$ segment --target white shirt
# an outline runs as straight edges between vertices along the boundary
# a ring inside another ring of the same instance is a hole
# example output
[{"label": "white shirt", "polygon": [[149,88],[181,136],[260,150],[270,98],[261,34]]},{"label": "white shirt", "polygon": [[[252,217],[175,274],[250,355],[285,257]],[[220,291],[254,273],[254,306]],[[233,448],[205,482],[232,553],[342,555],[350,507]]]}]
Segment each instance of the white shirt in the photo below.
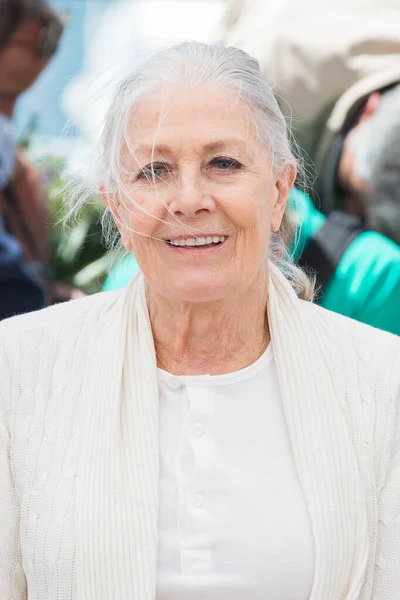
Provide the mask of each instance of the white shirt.
[{"label": "white shirt", "polygon": [[310,596],[314,572],[314,544],[309,517],[298,478],[286,425],[271,344],[262,357],[252,365],[235,373],[213,376],[175,376],[158,369],[160,407],[160,476],[159,541],[156,600],[307,600]]}]

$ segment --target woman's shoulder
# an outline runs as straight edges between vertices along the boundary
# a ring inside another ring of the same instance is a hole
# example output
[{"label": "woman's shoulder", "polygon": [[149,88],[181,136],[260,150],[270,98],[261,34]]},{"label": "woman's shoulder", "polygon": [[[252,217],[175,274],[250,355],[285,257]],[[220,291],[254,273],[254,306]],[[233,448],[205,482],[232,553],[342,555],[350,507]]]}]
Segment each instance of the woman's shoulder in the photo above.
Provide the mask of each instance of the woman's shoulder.
[{"label": "woman's shoulder", "polygon": [[336,352],[343,353],[357,360],[367,361],[379,368],[398,371],[398,377],[400,381],[400,371],[398,367],[400,360],[400,337],[388,332],[384,331],[321,307],[313,303],[301,301],[302,311],[321,333],[321,336],[325,335],[325,339],[331,346],[332,355]]},{"label": "woman's shoulder", "polygon": [[[383,422],[389,424],[386,431],[379,434],[389,446],[393,443],[396,428],[400,427],[400,337],[364,324],[313,304],[301,301],[304,318],[303,328],[310,337],[311,344],[320,356],[325,357],[325,380],[332,389],[347,420],[349,428],[354,432],[354,424],[363,420],[366,436],[370,437],[378,422],[380,428]],[[311,364],[311,369],[316,366]]]},{"label": "woman's shoulder", "polygon": [[60,387],[76,391],[88,372],[99,341],[103,318],[114,304],[119,295],[119,291],[99,293],[80,299],[58,304],[42,310],[10,318],[0,323],[0,372],[1,376],[0,399],[0,420],[11,419],[14,414],[30,414],[35,406],[36,415],[44,414],[49,399],[54,396],[53,392]]},{"label": "woman's shoulder", "polygon": [[[119,292],[103,292],[80,299],[58,304],[42,310],[10,318],[0,323],[0,369],[2,381],[0,404],[0,414],[3,406],[12,410],[16,403],[15,394],[19,388],[32,393],[22,395],[26,401],[27,396],[35,397],[35,391],[44,389],[55,373],[67,377],[81,374],[80,367],[86,363],[96,345],[103,316],[114,304]],[[76,365],[76,369],[71,369],[72,364]]]}]

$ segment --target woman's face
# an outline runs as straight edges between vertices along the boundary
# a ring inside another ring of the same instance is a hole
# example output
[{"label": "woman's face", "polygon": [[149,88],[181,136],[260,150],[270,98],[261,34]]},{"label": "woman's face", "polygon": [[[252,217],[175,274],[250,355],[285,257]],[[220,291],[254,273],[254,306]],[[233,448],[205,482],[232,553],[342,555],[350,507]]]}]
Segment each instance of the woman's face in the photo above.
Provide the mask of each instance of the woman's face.
[{"label": "woman's face", "polygon": [[287,200],[289,186],[287,174],[272,172],[267,150],[258,138],[253,120],[246,105],[231,92],[205,85],[196,88],[176,87],[165,96],[160,88],[141,101],[133,110],[127,142],[121,156],[123,190],[111,206],[120,230],[125,248],[133,251],[150,287],[172,300],[188,302],[219,300],[244,292],[259,277],[264,278],[266,273],[266,257],[271,230],[278,231]]}]

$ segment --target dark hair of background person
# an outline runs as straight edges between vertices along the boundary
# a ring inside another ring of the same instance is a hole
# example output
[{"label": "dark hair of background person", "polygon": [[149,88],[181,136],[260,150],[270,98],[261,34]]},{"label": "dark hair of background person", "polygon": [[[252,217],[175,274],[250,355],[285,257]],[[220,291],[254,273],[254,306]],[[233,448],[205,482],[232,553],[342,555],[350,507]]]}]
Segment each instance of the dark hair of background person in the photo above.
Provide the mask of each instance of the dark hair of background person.
[{"label": "dark hair of background person", "polygon": [[25,18],[39,19],[46,27],[54,23],[57,28],[62,30],[63,26],[62,20],[57,12],[50,7],[46,0],[0,0],[0,51],[7,46],[12,35],[18,28]]},{"label": "dark hair of background person", "polygon": [[10,38],[17,28],[25,16],[26,10],[25,8],[26,0],[0,0],[0,51],[7,45]]}]

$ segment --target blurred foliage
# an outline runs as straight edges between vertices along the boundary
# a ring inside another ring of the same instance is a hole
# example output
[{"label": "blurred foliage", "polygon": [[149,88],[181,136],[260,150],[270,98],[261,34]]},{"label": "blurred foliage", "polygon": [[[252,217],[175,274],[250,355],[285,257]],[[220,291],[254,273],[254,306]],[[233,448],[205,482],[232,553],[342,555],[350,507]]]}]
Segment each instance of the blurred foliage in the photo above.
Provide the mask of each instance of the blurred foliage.
[{"label": "blurred foliage", "polygon": [[18,141],[18,145],[22,148],[27,151],[31,147],[32,138],[36,131],[39,120],[39,114],[33,114],[30,119],[28,123],[24,132]]},{"label": "blurred foliage", "polygon": [[115,259],[115,254],[107,252],[102,240],[101,222],[102,208],[100,199],[95,199],[82,210],[78,219],[66,225],[64,221],[66,214],[62,193],[63,181],[59,174],[63,172],[63,161],[52,158],[48,164],[41,165],[41,169],[49,195],[51,204],[51,219],[49,231],[50,251],[50,264],[55,278],[58,282],[69,284],[82,290],[88,294],[94,293],[100,290],[110,266]]},{"label": "blurred foliage", "polygon": [[[50,200],[50,221],[49,232],[50,254],[49,262],[54,278],[57,282],[71,285],[82,290],[87,294],[95,293],[101,290],[103,284],[109,268],[116,258],[116,254],[107,251],[103,244],[101,223],[102,207],[100,199],[96,198],[80,212],[79,219],[65,226],[66,209],[62,193],[64,183],[62,176],[65,165],[62,158],[50,156],[42,159],[38,165]],[[38,122],[38,115],[34,114],[29,121],[25,131],[18,141],[18,145],[26,150],[30,149]]]}]

